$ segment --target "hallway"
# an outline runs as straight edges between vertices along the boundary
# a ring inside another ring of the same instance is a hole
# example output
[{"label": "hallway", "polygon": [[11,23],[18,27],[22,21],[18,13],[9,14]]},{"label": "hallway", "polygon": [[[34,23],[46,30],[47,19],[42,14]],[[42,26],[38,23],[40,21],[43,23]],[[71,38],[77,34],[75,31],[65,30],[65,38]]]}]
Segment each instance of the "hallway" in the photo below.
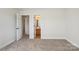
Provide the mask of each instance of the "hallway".
[{"label": "hallway", "polygon": [[0,50],[3,51],[79,51],[79,48],[78,48],[74,46],[66,40],[62,39],[58,40],[59,39],[51,39],[45,40],[47,39],[40,40],[36,39],[38,40],[27,39],[29,38],[25,37],[24,38],[18,41],[19,42],[14,42],[11,44],[7,46]]}]

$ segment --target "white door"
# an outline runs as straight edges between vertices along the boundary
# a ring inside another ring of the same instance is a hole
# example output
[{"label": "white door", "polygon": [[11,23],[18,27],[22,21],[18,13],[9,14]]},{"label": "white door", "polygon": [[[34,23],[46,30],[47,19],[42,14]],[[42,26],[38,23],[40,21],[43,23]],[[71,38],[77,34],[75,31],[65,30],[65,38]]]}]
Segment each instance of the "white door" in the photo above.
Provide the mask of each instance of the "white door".
[{"label": "white door", "polygon": [[16,22],[16,40],[18,40],[22,38],[22,21],[21,14],[20,16],[17,12],[16,17],[17,15]]}]

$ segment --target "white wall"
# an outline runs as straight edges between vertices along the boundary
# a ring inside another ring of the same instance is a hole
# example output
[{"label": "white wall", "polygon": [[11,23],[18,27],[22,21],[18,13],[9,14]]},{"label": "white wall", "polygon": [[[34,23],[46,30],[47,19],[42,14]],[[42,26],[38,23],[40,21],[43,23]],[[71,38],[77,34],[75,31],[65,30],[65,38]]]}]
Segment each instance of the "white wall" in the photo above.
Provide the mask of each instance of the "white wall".
[{"label": "white wall", "polygon": [[7,45],[15,40],[15,17],[16,9],[10,9],[6,8],[8,9],[4,8],[2,9],[1,7],[0,12],[0,48],[5,47],[3,46]]},{"label": "white wall", "polygon": [[32,9],[21,9],[20,15],[21,13],[21,15],[25,15],[29,14],[30,16],[30,21],[29,26],[30,24],[30,29],[29,34],[30,32],[30,38],[33,39],[34,37],[34,15],[40,15],[41,16],[40,23],[40,24],[42,31],[41,35],[42,33],[42,39],[48,39],[59,38],[61,38],[59,39],[64,38],[66,29],[65,28],[65,23],[64,25],[65,22],[63,18],[64,18],[64,16],[63,11],[64,13],[63,9],[47,9],[49,8],[45,9],[46,8],[42,9],[44,8],[40,9],[36,9],[32,8],[34,9],[30,8]]},{"label": "white wall", "polygon": [[28,15],[25,19],[25,34],[28,35],[29,35],[29,17]]},{"label": "white wall", "polygon": [[66,26],[67,24],[66,29],[67,29],[66,34],[67,39],[73,43],[75,45],[79,47],[79,9],[78,8],[76,9],[67,9],[66,11],[66,15],[65,19],[67,23]]}]

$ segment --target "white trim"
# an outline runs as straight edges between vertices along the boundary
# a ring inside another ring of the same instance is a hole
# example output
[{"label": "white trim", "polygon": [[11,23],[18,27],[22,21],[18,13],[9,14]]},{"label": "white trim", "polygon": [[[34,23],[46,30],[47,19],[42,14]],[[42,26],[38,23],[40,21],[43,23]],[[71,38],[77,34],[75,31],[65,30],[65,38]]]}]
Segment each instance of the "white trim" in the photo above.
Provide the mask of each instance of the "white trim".
[{"label": "white trim", "polygon": [[72,41],[68,39],[70,38],[65,37],[66,40],[75,46],[79,48],[79,46]]},{"label": "white trim", "polygon": [[[41,39],[60,39],[58,40],[63,39],[67,39],[64,37],[41,37]],[[33,39],[35,38],[31,38],[29,39]]]},{"label": "white trim", "polygon": [[65,37],[43,37],[40,39],[65,39]]},{"label": "white trim", "polygon": [[0,45],[0,49],[1,49],[14,42],[16,40],[13,40],[9,41],[2,45]]}]

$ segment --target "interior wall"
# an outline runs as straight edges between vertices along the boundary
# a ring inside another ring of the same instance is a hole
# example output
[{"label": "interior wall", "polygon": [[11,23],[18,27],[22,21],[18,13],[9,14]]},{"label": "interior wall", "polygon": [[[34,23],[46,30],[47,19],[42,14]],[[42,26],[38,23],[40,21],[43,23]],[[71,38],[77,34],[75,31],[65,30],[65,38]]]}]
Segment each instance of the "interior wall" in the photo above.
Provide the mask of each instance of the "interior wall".
[{"label": "interior wall", "polygon": [[65,18],[67,27],[66,25],[67,32],[66,30],[66,36],[68,39],[70,41],[75,45],[79,47],[79,8],[75,9],[77,8],[73,9],[75,8],[70,8],[72,9],[67,9],[66,12],[66,17]]},{"label": "interior wall", "polygon": [[25,19],[25,34],[28,35],[29,35],[29,16],[26,16]]},{"label": "interior wall", "polygon": [[16,14],[14,14],[18,11],[15,9],[9,8],[11,9],[7,8],[0,8],[0,48],[1,48],[9,44],[15,40],[15,21],[16,17],[15,19]]},{"label": "interior wall", "polygon": [[40,23],[41,28],[42,32],[41,30],[41,35],[42,39],[47,39],[60,38],[60,39],[65,37],[65,30],[66,32],[65,25],[64,16],[63,11],[64,13],[63,9],[59,8],[61,9],[58,8],[54,9],[56,8],[51,9],[53,8],[50,9],[50,8],[45,9],[47,8],[36,8],[38,9],[35,8],[31,9],[33,8],[29,9],[21,9],[20,14],[24,15],[29,14],[30,16],[30,21],[29,26],[30,24],[30,31],[29,29],[30,34],[30,38],[33,39],[34,39],[34,16],[36,15],[40,15],[41,16]]}]

